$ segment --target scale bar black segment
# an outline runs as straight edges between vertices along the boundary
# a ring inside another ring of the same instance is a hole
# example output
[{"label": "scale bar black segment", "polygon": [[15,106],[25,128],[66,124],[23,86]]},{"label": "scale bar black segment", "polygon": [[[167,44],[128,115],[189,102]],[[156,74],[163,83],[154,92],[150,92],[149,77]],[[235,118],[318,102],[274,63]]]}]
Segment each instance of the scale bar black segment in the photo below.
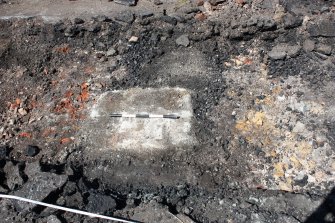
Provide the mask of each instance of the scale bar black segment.
[{"label": "scale bar black segment", "polygon": [[117,113],[113,113],[109,115],[110,117],[121,118],[121,117],[126,118],[157,118],[174,119],[179,119],[180,117],[179,115],[175,114],[158,115],[154,114],[141,113],[135,114],[125,114]]}]

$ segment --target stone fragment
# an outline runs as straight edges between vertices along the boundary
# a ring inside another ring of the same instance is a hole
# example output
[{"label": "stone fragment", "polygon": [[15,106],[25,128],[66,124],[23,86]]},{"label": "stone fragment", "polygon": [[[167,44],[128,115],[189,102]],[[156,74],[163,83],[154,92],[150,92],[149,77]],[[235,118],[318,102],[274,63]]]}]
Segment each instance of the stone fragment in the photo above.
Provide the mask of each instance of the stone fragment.
[{"label": "stone fragment", "polygon": [[135,6],[136,5],[136,1],[134,0],[114,0],[115,3],[128,6]]},{"label": "stone fragment", "polygon": [[[67,180],[67,175],[58,175],[53,173],[47,172],[41,172],[41,168],[38,162],[33,162],[35,163],[30,163],[26,164],[25,172],[28,177],[28,180],[19,190],[15,191],[14,195],[30,199],[39,201],[43,201],[49,194],[63,186]],[[36,206],[35,204],[18,201],[13,201],[18,211],[25,211],[30,209]]]},{"label": "stone fragment", "polygon": [[116,21],[124,22],[130,24],[134,21],[135,18],[133,13],[129,11],[125,11],[118,13],[115,18]]},{"label": "stone fragment", "polygon": [[203,21],[207,19],[207,16],[203,13],[197,13],[194,18],[199,21]]},{"label": "stone fragment", "polygon": [[129,38],[129,42],[134,42],[132,43],[138,42],[138,37],[134,36],[131,36],[130,40]]},{"label": "stone fragment", "polygon": [[28,115],[26,114],[28,113],[24,108],[20,108],[19,110],[18,108],[18,113],[22,116]]},{"label": "stone fragment", "polygon": [[95,33],[99,33],[97,32],[101,31],[101,26],[97,24],[94,24],[90,25],[88,28],[87,26],[87,31]]},{"label": "stone fragment", "polygon": [[295,126],[292,131],[296,133],[300,133],[304,132],[306,128],[305,129],[305,124],[301,123],[302,122],[297,122]]},{"label": "stone fragment", "polygon": [[265,218],[262,213],[252,213],[250,219],[250,223],[261,223],[265,222]]},{"label": "stone fragment", "polygon": [[274,47],[269,53],[268,51],[268,55],[271,59],[276,60],[280,60],[285,59],[286,55],[286,53],[285,49],[278,47]]},{"label": "stone fragment", "polygon": [[0,159],[5,159],[6,158],[8,153],[9,153],[9,147],[5,145],[4,146],[0,146]]},{"label": "stone fragment", "polygon": [[320,36],[325,37],[335,37],[335,20],[323,20],[315,24],[312,24],[309,28],[309,32],[312,37],[316,37]]},{"label": "stone fragment", "polygon": [[7,52],[10,46],[11,40],[9,39],[0,39],[0,57]]},{"label": "stone fragment", "polygon": [[104,57],[105,56],[104,53],[100,52],[96,53],[96,58],[100,59]]},{"label": "stone fragment", "polygon": [[158,0],[154,0],[154,4],[157,5],[162,5],[164,3],[162,1]]},{"label": "stone fragment", "polygon": [[178,222],[189,223],[194,223],[194,221],[187,216],[183,214],[179,214],[175,215],[170,212],[169,211],[167,207],[160,204],[155,201],[152,201],[146,204],[142,203],[141,204],[141,205],[133,209],[132,210],[134,214],[133,216],[135,220],[142,222],[155,222],[174,223]]},{"label": "stone fragment", "polygon": [[297,194],[290,199],[288,201],[287,207],[295,207],[291,209],[293,216],[297,216],[296,217],[301,223],[306,217],[306,213],[308,213],[312,214],[314,210],[315,212],[315,207],[318,207],[321,203],[322,200],[321,199],[313,200],[309,197],[305,195],[301,194]]},{"label": "stone fragment", "polygon": [[325,5],[326,6],[322,6],[320,10],[321,13],[329,12],[330,11],[330,7],[329,7]]},{"label": "stone fragment", "polygon": [[292,58],[293,58],[299,55],[301,48],[301,46],[299,45],[295,45],[293,46],[288,46],[287,49],[287,56],[291,57]]},{"label": "stone fragment", "polygon": [[299,45],[297,45],[279,44],[272,48],[272,49],[268,54],[269,57],[274,60],[278,60],[285,59],[286,56],[288,56],[292,58],[298,56],[302,47]]},{"label": "stone fragment", "polygon": [[265,30],[270,30],[276,28],[276,24],[275,20],[271,19],[265,19],[263,22],[263,24],[262,29]]},{"label": "stone fragment", "polygon": [[173,17],[165,15],[163,17],[162,15],[160,19],[165,22],[170,24],[175,25],[177,24],[177,19]]},{"label": "stone fragment", "polygon": [[110,47],[106,54],[108,56],[115,56],[117,53],[116,48],[115,50],[112,46],[111,49]]},{"label": "stone fragment", "polygon": [[248,27],[257,25],[258,21],[258,19],[253,17],[249,19],[248,19],[246,23],[246,24]]},{"label": "stone fragment", "polygon": [[77,192],[75,193],[70,196],[66,196],[65,198],[66,202],[65,201],[66,205],[66,206],[76,208],[81,208],[83,204],[83,199],[82,195],[78,192]]},{"label": "stone fragment", "polygon": [[33,157],[38,154],[40,150],[37,146],[29,145],[28,145],[26,149],[26,155],[32,157]]},{"label": "stone fragment", "polygon": [[180,14],[181,13],[173,13],[169,15],[171,16],[170,17],[174,18],[177,22],[184,23],[186,22],[186,20],[185,16]]},{"label": "stone fragment", "polygon": [[263,9],[274,9],[276,2],[272,0],[264,0],[259,3],[258,4],[259,7]]},{"label": "stone fragment", "polygon": [[102,214],[108,211],[112,211],[115,210],[116,206],[117,205],[115,200],[110,196],[103,195],[99,194],[90,194],[90,195],[88,198],[87,210],[95,213],[99,213]]},{"label": "stone fragment", "polygon": [[153,13],[149,11],[150,12],[143,12],[139,14],[139,17],[142,19],[148,18],[153,16],[154,14]]},{"label": "stone fragment", "polygon": [[198,13],[196,12],[202,11],[198,8],[200,7],[196,7],[186,6],[188,7],[184,7],[179,10],[181,12],[185,14]]},{"label": "stone fragment", "polygon": [[104,86],[100,83],[95,83],[94,85],[96,88],[100,89]]},{"label": "stone fragment", "polygon": [[75,24],[83,24],[85,21],[83,19],[79,18],[75,18],[74,21]]},{"label": "stone fragment", "polygon": [[315,42],[311,40],[308,39],[304,41],[303,46],[304,51],[309,52],[313,51],[315,47]]},{"label": "stone fragment", "polygon": [[9,191],[0,185],[0,193],[7,193]]},{"label": "stone fragment", "polygon": [[192,219],[187,216],[183,214],[177,214],[176,217],[182,221],[184,223],[195,223]]},{"label": "stone fragment", "polygon": [[323,54],[328,55],[330,55],[332,50],[332,47],[330,45],[322,44],[318,44],[316,48],[316,51]]},{"label": "stone fragment", "polygon": [[214,6],[218,6],[216,5],[221,4],[225,2],[227,0],[209,0],[209,3]]},{"label": "stone fragment", "polygon": [[292,216],[280,215],[276,221],[275,223],[280,223],[287,222],[294,223],[298,223],[301,221],[299,221],[293,217]]},{"label": "stone fragment", "polygon": [[110,18],[104,15],[99,15],[93,18],[99,22],[108,22],[112,21]]},{"label": "stone fragment", "polygon": [[47,217],[47,222],[45,223],[61,223],[61,222],[55,215],[51,215]]},{"label": "stone fragment", "polygon": [[235,0],[235,1],[237,4],[242,5],[246,4],[246,0]]},{"label": "stone fragment", "polygon": [[207,2],[204,2],[203,7],[205,8],[205,12],[209,14],[213,11],[212,6],[209,2],[205,1]]},{"label": "stone fragment", "polygon": [[290,14],[286,14],[286,16],[284,16],[284,28],[286,29],[290,29],[295,28],[301,25],[303,21],[304,20],[300,17]]},{"label": "stone fragment", "polygon": [[64,31],[64,35],[68,37],[74,37],[80,33],[80,32],[79,28],[75,25],[73,26],[71,26],[65,29],[67,30]]},{"label": "stone fragment", "polygon": [[285,7],[282,5],[281,5],[274,3],[275,7],[275,15],[274,13],[273,19],[278,23],[283,23],[285,15],[286,15],[286,11],[287,11]]},{"label": "stone fragment", "polygon": [[176,44],[182,46],[186,47],[189,46],[190,42],[187,34],[186,34],[179,36],[176,40]]},{"label": "stone fragment", "polygon": [[17,188],[23,184],[24,182],[21,176],[20,175],[19,165],[15,165],[11,162],[7,162],[5,166],[4,167],[4,171],[6,175],[7,181],[7,185],[10,190],[13,190]]},{"label": "stone fragment", "polygon": [[64,195],[69,196],[74,195],[72,194],[76,193],[77,189],[76,183],[71,181],[70,181],[64,186],[63,193]]},{"label": "stone fragment", "polygon": [[323,60],[327,60],[328,58],[328,56],[324,54],[318,52],[314,52],[314,55]]},{"label": "stone fragment", "polygon": [[294,184],[300,187],[304,187],[308,182],[308,176],[306,175],[298,175],[298,176],[294,178]]},{"label": "stone fragment", "polygon": [[197,0],[196,3],[197,6],[202,6],[204,4],[204,0]]},{"label": "stone fragment", "polygon": [[106,45],[104,43],[100,42],[98,42],[95,46],[97,50],[104,50],[105,47],[106,49]]},{"label": "stone fragment", "polygon": [[232,20],[230,25],[232,29],[235,29],[239,27],[240,25],[240,21],[236,20]]}]

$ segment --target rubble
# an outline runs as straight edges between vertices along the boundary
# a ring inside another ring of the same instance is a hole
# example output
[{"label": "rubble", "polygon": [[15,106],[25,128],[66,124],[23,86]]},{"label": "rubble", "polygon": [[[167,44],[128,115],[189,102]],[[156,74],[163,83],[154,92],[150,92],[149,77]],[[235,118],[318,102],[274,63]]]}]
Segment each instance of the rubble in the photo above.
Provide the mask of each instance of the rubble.
[{"label": "rubble", "polygon": [[[27,164],[26,171],[25,171],[28,177],[28,181],[24,185],[14,192],[14,195],[24,197],[30,199],[39,201],[43,201],[47,197],[53,192],[54,192],[63,186],[66,182],[68,177],[65,175],[58,175],[53,173],[41,172],[40,166],[36,162],[31,164]],[[26,202],[19,201],[15,201],[15,206],[17,210],[23,211],[27,211],[35,207],[36,205],[31,203],[27,204]]]}]

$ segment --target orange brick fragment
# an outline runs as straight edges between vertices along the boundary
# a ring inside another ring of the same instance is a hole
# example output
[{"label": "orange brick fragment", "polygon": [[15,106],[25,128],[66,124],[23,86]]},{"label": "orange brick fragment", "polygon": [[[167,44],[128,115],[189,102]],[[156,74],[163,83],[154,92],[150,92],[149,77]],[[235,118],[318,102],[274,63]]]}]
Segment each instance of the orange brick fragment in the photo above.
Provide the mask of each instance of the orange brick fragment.
[{"label": "orange brick fragment", "polygon": [[60,140],[60,144],[67,144],[71,142],[73,140],[70,138],[64,138]]},{"label": "orange brick fragment", "polygon": [[16,100],[16,104],[19,105],[20,105],[21,101],[21,99],[17,98]]},{"label": "orange brick fragment", "polygon": [[32,134],[27,132],[23,132],[19,134],[20,137],[25,138],[31,138],[32,136]]},{"label": "orange brick fragment", "polygon": [[242,62],[246,65],[251,65],[253,61],[252,59],[248,58],[247,58]]},{"label": "orange brick fragment", "polygon": [[200,13],[196,14],[194,18],[199,21],[203,21],[207,19],[207,16],[203,13]]}]

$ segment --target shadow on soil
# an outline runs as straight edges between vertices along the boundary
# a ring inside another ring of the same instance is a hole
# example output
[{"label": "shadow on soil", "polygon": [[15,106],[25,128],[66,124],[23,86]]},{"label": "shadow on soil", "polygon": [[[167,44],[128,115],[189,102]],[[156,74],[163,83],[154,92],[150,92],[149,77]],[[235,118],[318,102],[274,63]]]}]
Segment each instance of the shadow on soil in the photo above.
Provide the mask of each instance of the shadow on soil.
[{"label": "shadow on soil", "polygon": [[305,222],[306,223],[327,223],[334,222],[335,214],[335,186],[326,198],[324,201],[318,208],[315,212],[311,214]]}]

